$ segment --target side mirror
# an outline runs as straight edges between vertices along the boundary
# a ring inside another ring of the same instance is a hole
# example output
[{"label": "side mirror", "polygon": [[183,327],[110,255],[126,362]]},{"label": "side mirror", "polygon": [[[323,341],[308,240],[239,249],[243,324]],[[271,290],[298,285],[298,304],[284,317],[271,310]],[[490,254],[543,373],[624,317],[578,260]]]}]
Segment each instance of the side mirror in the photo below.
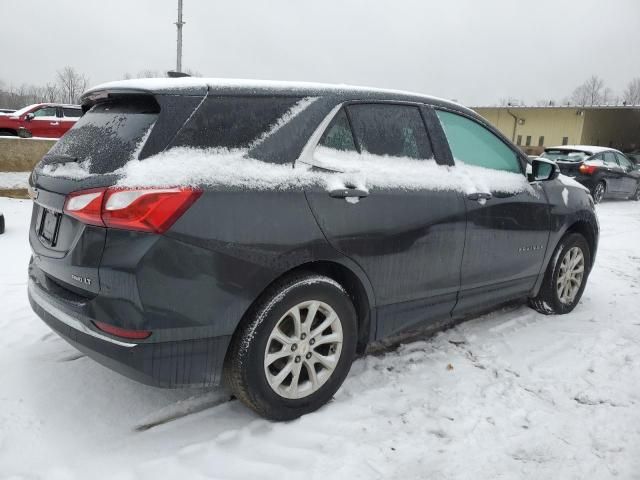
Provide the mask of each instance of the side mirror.
[{"label": "side mirror", "polygon": [[26,113],[25,119],[26,121],[30,121],[34,119],[32,118],[35,118],[35,114],[31,112],[27,114]]},{"label": "side mirror", "polygon": [[560,170],[557,164],[552,161],[541,158],[536,159],[532,160],[532,168],[531,181],[544,181],[553,180],[557,178],[560,174]]}]

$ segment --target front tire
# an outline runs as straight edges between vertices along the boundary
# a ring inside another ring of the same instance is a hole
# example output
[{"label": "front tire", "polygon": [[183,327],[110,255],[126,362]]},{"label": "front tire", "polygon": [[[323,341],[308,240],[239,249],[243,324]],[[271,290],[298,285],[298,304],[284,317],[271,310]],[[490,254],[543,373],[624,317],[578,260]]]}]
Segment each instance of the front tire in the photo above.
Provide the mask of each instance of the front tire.
[{"label": "front tire", "polygon": [[591,267],[590,249],[587,242],[583,236],[577,233],[571,233],[563,237],[556,249],[546,270],[542,285],[537,296],[529,299],[529,305],[538,312],[545,314],[565,314],[571,312],[578,303],[584,290]]},{"label": "front tire", "polygon": [[640,201],[640,182],[639,182],[636,189],[635,193],[630,197],[631,200]]},{"label": "front tire", "polygon": [[316,410],[329,401],[341,385],[349,372],[356,350],[357,326],[355,309],[346,291],[333,279],[316,274],[304,273],[283,279],[268,289],[248,314],[234,335],[225,363],[225,382],[238,399],[262,416],[274,420],[290,420]]}]

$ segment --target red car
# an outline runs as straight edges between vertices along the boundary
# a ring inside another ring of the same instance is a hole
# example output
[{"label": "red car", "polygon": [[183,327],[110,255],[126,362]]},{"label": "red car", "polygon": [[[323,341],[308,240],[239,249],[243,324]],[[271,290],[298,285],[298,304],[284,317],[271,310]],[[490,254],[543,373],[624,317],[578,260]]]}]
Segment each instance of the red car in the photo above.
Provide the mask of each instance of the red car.
[{"label": "red car", "polygon": [[0,136],[11,136],[59,138],[71,128],[82,114],[81,106],[75,105],[48,104],[34,104],[9,114],[0,114]]}]

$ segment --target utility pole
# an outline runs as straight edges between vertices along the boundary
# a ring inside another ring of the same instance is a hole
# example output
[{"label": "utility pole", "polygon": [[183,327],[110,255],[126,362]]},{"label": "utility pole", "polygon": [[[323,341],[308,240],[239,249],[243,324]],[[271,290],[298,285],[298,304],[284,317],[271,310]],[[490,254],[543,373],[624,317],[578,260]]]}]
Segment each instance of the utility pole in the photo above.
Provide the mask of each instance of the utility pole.
[{"label": "utility pole", "polygon": [[182,28],[185,23],[182,19],[183,4],[183,0],[178,0],[178,20],[175,24],[177,27],[177,51],[176,72],[182,72]]}]

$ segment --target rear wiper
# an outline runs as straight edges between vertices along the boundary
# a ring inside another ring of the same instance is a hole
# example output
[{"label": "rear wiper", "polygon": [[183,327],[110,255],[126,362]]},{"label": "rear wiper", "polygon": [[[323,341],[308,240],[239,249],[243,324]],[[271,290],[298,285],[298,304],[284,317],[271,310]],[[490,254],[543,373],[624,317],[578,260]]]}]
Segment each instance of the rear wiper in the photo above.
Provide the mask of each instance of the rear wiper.
[{"label": "rear wiper", "polygon": [[64,163],[77,162],[79,158],[70,155],[64,154],[51,154],[43,156],[42,163],[45,165],[61,164]]}]

